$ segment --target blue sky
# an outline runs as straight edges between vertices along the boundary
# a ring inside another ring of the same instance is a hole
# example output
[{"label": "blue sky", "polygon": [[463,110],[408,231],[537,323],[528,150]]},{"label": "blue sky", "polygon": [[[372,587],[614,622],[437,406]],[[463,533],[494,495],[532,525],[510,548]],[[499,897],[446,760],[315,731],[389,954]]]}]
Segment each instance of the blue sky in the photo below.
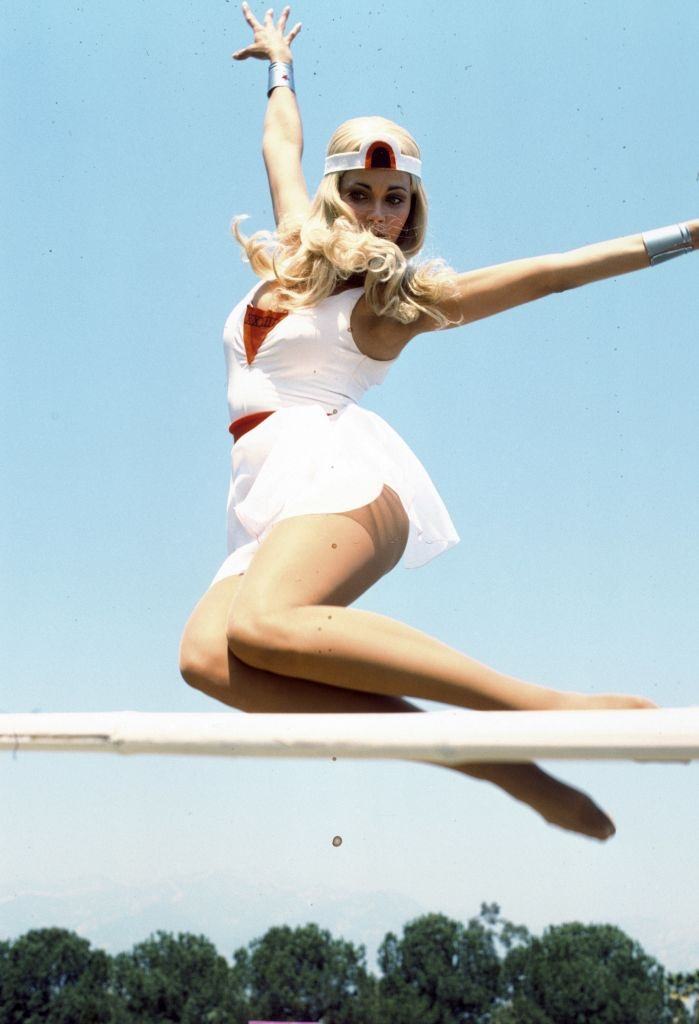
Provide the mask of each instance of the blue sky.
[{"label": "blue sky", "polygon": [[[228,231],[233,214],[250,213],[249,231],[274,224],[260,150],[266,76],[264,63],[229,59],[250,35],[235,2],[62,4],[5,4],[2,179],[3,343],[1,710],[220,710],[178,680],[177,647],[182,626],[225,554],[225,508],[229,454],[221,332],[227,313],[254,281]],[[697,704],[697,342],[699,258],[691,257],[556,296],[459,330],[418,337],[367,402],[401,433],[429,469],[461,534],[461,545],[419,570],[398,569],[356,605],[399,618],[509,673],[563,689],[643,693],[669,707]],[[485,899],[531,929],[572,919],[617,922],[669,967],[688,970],[699,963],[697,766],[571,763],[547,767],[592,794],[618,824],[615,839],[603,846],[548,827],[531,812],[482,784],[412,764],[291,762],[6,755],[1,776],[7,830],[0,854],[4,908],[31,890],[57,898],[98,877],[120,893],[177,875],[181,887],[203,871],[237,879],[253,912],[249,939],[276,921],[256,899],[278,887],[298,892],[285,917],[317,920],[322,902],[350,893],[358,906],[388,892],[398,903],[468,918]],[[699,216],[697,5],[686,2],[443,2],[438,8],[382,2],[329,5],[309,0],[290,15],[305,25],[294,45],[296,82],[305,130],[304,167],[310,190],[317,188],[326,141],[342,119],[379,113],[407,125],[421,145],[431,213],[425,256],[442,256],[458,270],[573,248]],[[0,919],[6,934],[65,921],[47,908]],[[226,935],[209,904],[195,930]]]}]

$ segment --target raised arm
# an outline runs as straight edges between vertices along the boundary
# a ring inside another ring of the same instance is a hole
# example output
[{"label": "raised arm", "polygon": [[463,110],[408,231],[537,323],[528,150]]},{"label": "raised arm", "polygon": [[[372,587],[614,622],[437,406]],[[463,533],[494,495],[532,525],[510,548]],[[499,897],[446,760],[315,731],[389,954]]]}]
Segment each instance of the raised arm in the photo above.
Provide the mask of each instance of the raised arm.
[{"label": "raised arm", "polygon": [[[273,88],[269,96],[263,131],[263,157],[267,173],[276,224],[285,216],[305,218],[310,203],[302,169],[303,135],[301,117],[295,93],[290,87]],[[286,5],[276,25],[273,19],[273,9],[267,10],[263,25],[258,21],[246,3],[242,3],[243,15],[255,34],[253,43],[232,55],[234,59],[241,60],[251,57],[292,65],[291,43],[300,30],[301,24],[297,23],[288,34],[284,34],[291,7]]]},{"label": "raised arm", "polygon": [[[564,252],[513,261],[459,274],[455,296],[438,304],[441,310],[451,319],[466,324],[548,295],[648,267],[650,261],[643,234],[634,234]],[[436,330],[435,320],[422,314],[415,323],[408,326],[413,334]],[[699,220],[684,222],[689,231],[693,248],[699,249]]]}]

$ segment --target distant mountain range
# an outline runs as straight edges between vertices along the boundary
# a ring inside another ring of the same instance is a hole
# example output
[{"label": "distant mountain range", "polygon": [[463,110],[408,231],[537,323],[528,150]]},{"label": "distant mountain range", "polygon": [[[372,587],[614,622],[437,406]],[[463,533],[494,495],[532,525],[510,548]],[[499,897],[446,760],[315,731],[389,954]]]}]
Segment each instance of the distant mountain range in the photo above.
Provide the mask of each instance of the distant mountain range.
[{"label": "distant mountain range", "polygon": [[[385,891],[338,894],[321,888],[306,892],[279,886],[256,889],[253,882],[218,872],[163,877],[156,881],[124,884],[96,876],[49,889],[37,884],[0,885],[0,938],[14,938],[33,928],[58,926],[70,929],[111,954],[126,950],[158,930],[204,934],[229,961],[234,950],[263,935],[268,928],[282,924],[296,926],[314,922],[339,937],[366,946],[368,967],[376,972],[376,951],[388,930],[399,934],[407,921],[434,910],[450,913],[448,909],[424,906],[402,893]],[[694,920],[676,921],[670,927],[641,915],[614,922],[670,971],[690,971],[699,968],[699,928]],[[477,916],[480,907],[474,907],[468,916]],[[535,934],[540,929],[528,925]],[[507,918],[507,907],[501,913]]]},{"label": "distant mountain range", "polygon": [[124,884],[97,877],[67,884],[60,891],[44,889],[37,885],[0,888],[0,937],[16,937],[32,928],[59,926],[73,930],[96,946],[113,953],[128,949],[157,930],[203,934],[229,959],[234,950],[261,936],[270,926],[284,924],[295,926],[314,922],[334,935],[366,945],[368,964],[374,970],[376,950],[389,929],[400,933],[405,922],[430,910],[398,893],[384,892],[338,895],[334,893],[306,893],[282,886],[256,891],[255,886],[218,872],[180,878],[165,878],[154,883]]}]

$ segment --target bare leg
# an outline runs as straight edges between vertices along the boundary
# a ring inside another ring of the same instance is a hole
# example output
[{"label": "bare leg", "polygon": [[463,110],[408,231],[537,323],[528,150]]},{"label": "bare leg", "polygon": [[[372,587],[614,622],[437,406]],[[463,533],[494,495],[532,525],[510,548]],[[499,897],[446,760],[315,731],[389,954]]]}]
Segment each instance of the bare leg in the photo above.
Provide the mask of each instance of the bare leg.
[{"label": "bare leg", "polygon": [[343,607],[363,593],[392,566],[396,553],[392,546],[405,528],[403,508],[389,503],[391,492],[387,490],[371,505],[352,514],[302,516],[281,521],[272,531],[256,555],[232,604],[227,625],[228,642],[233,654],[253,667],[328,685],[396,697],[405,695],[481,710],[542,710],[655,707],[651,701],[627,695],[611,694],[592,696],[558,691],[500,673],[416,629],[377,613]]},{"label": "bare leg", "polygon": [[[180,650],[180,665],[183,676],[194,687],[224,704],[249,712],[324,713],[391,712],[421,712],[415,705],[400,697],[378,695],[285,676],[252,667],[239,659],[229,650],[226,639],[226,623],[230,605],[241,585],[242,577],[230,577],[219,582],[206,593],[193,612],[185,629]],[[614,833],[614,827],[608,816],[585,794],[563,783],[531,763],[513,764],[468,764],[458,765],[441,765],[483,781],[491,782],[516,799],[530,806],[550,823],[577,833],[604,840]]]},{"label": "bare leg", "polygon": [[235,621],[230,641],[232,650],[251,665],[322,683],[393,696],[405,695],[477,710],[588,710],[602,708],[645,708],[656,706],[644,698],[619,694],[590,695],[555,690],[498,672],[419,630],[373,612],[318,605],[309,607],[288,608],[265,616],[267,622],[251,624]]}]

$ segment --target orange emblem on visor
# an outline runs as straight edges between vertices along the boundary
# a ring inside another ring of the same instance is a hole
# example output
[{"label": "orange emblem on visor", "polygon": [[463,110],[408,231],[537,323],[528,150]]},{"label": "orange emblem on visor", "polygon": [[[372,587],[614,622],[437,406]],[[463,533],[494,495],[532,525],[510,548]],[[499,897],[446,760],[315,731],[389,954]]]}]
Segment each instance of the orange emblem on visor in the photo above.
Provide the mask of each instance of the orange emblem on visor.
[{"label": "orange emblem on visor", "polygon": [[[365,169],[370,169],[375,166],[374,161],[375,154],[382,151],[388,159],[390,169],[396,169],[396,157],[393,148],[387,143],[377,140],[371,144],[367,150],[365,160]],[[382,161],[376,164],[376,166],[386,166]]]}]

